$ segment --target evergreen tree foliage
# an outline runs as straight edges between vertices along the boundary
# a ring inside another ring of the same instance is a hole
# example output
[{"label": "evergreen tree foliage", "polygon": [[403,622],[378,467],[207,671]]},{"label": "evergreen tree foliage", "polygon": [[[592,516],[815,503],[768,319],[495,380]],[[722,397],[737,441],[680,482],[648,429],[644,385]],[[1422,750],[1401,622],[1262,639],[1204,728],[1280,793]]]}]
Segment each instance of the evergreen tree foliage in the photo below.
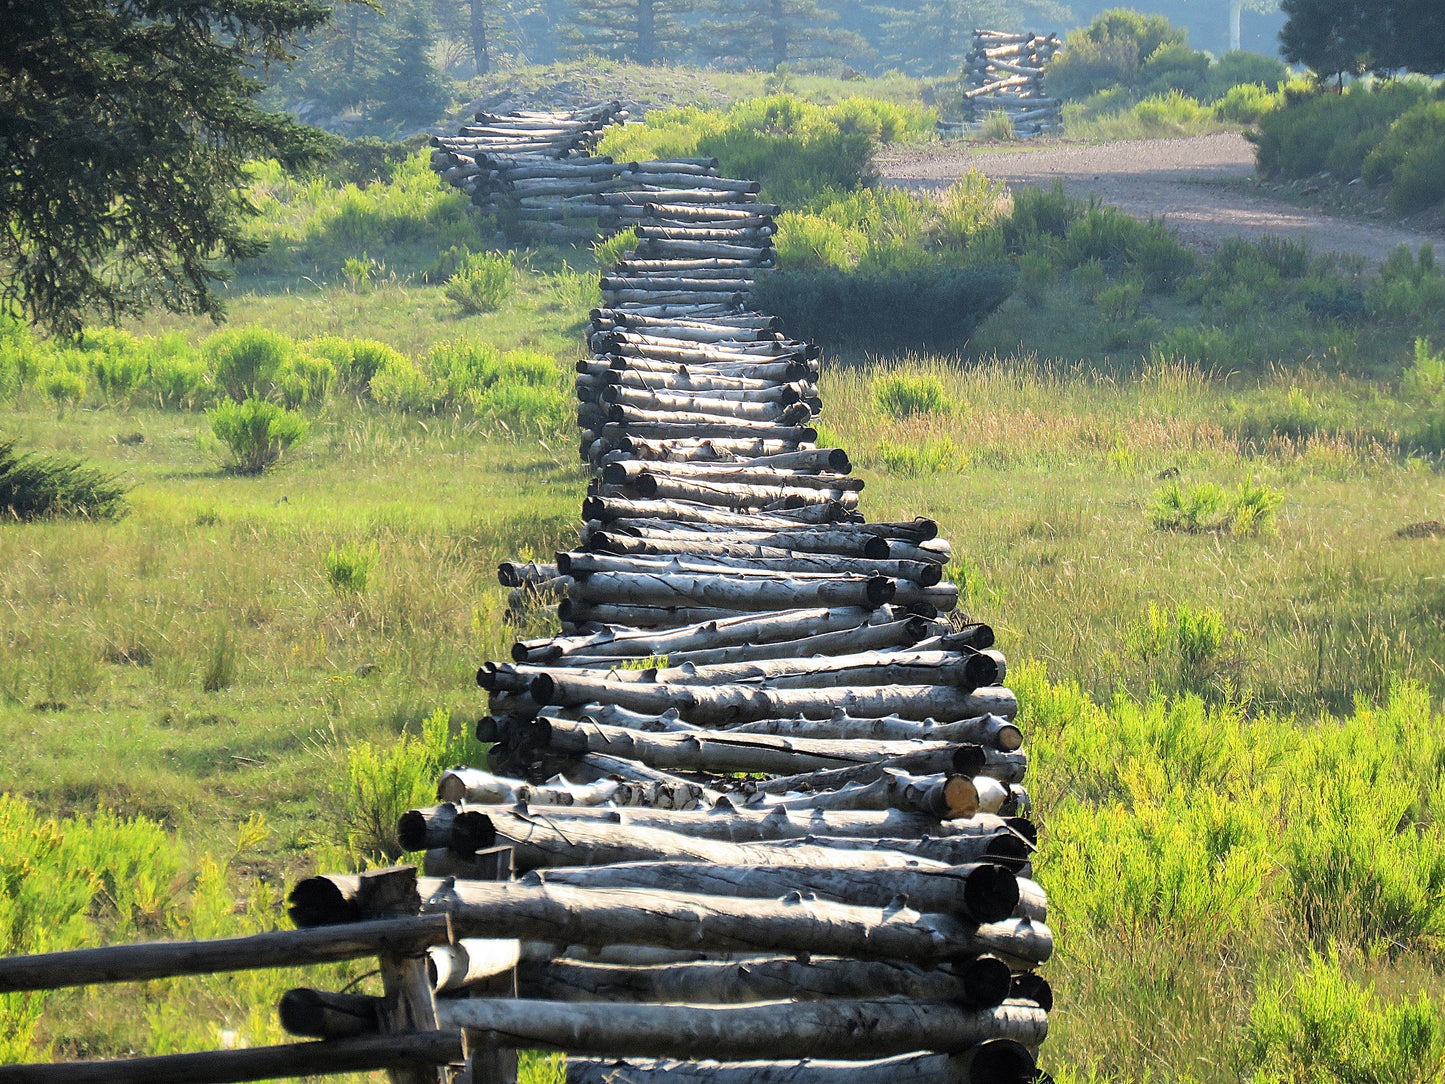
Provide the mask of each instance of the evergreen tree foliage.
[{"label": "evergreen tree foliage", "polygon": [[75,460],[43,457],[17,451],[15,440],[0,439],[0,516],[14,520],[31,520],[49,516],[80,516],[90,518],[118,518],[126,512],[125,497],[128,487],[113,477]]},{"label": "evergreen tree foliage", "polygon": [[1369,71],[1383,73],[1403,69],[1428,74],[1445,73],[1445,5],[1438,0],[1282,0],[1281,6],[1288,18],[1281,33],[1282,53],[1288,61],[1306,65],[1321,76],[1360,75]]},{"label": "evergreen tree foliage", "polygon": [[810,0],[718,0],[709,13],[700,42],[700,51],[710,58],[736,67],[769,69],[839,57],[860,58],[870,52],[867,42],[858,34],[832,26],[838,15]]},{"label": "evergreen tree foliage", "polygon": [[345,4],[331,22],[300,40],[294,67],[274,82],[269,101],[290,106],[299,99],[319,102],[334,113],[356,108],[381,127],[394,129],[436,121],[451,99],[447,80],[430,59],[436,33],[430,4],[423,0],[393,0],[384,9],[359,2]]},{"label": "evergreen tree foliage", "polygon": [[1003,0],[921,0],[907,5],[876,6],[871,9],[878,17],[880,62],[886,67],[923,75],[942,75],[957,70],[971,48],[974,28],[1014,29],[1016,20]]},{"label": "evergreen tree foliage", "polygon": [[112,318],[160,304],[175,311],[220,315],[223,306],[212,288],[225,274],[213,261],[256,255],[261,245],[242,236],[247,159],[274,156],[290,168],[310,162],[326,149],[324,136],[286,117],[260,111],[255,65],[284,60],[294,35],[321,26],[331,9],[317,0],[0,0],[0,250],[0,306],[10,306],[61,333],[78,333],[83,313],[97,308]]},{"label": "evergreen tree foliage", "polygon": [[687,48],[690,35],[684,19],[696,9],[692,0],[571,0],[561,32],[561,37],[570,55],[594,55],[608,59],[650,64],[662,63],[677,56]]}]

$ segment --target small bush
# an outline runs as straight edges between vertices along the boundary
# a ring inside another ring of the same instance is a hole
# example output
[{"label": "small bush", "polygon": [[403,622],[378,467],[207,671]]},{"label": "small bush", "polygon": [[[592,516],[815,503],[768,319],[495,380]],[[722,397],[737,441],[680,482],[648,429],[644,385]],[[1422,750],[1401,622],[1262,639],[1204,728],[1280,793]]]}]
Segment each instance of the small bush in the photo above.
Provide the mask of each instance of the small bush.
[{"label": "small bush", "polygon": [[1284,107],[1262,116],[1256,141],[1259,172],[1266,176],[1304,178],[1325,171],[1346,182],[1360,176],[1366,157],[1383,142],[1389,129],[1404,113],[1431,97],[1431,88],[1418,82],[1394,80],[1373,86],[1361,83],[1348,87],[1343,94],[1320,92],[1295,97]]},{"label": "small bush", "polygon": [[1401,379],[1401,392],[1404,396],[1429,402],[1440,399],[1445,393],[1445,351],[1435,352],[1427,339],[1416,337],[1412,363],[1405,369]]},{"label": "small bush", "polygon": [[1189,533],[1224,532],[1242,536],[1269,532],[1273,527],[1274,514],[1283,502],[1283,494],[1250,478],[1242,482],[1231,491],[1213,481],[1186,486],[1176,481],[1157,491],[1152,498],[1149,509],[1151,522],[1156,529]]},{"label": "small bush", "polygon": [[1214,104],[1215,115],[1221,120],[1241,124],[1258,124],[1264,116],[1280,106],[1281,98],[1259,83],[1248,83],[1231,87]]},{"label": "small bush", "polygon": [[1007,195],[1007,187],[1001,182],[994,181],[978,170],[969,170],[956,182],[945,189],[938,199],[937,222],[933,229],[934,238],[945,248],[964,250],[1000,219],[1003,205]]},{"label": "small bush", "polygon": [[594,243],[592,247],[598,266],[605,269],[613,267],[628,253],[636,248],[638,241],[636,230],[629,228],[618,232],[607,238]]},{"label": "small bush", "polygon": [[513,430],[538,430],[548,433],[564,431],[575,421],[575,407],[573,399],[556,387],[530,384],[502,383],[469,395],[468,400],[479,414],[501,423]]},{"label": "small bush", "polygon": [[931,414],[951,411],[952,405],[941,381],[932,375],[895,372],[874,378],[871,388],[873,400],[879,410],[897,421],[919,414]]},{"label": "small bush", "polygon": [[391,409],[413,412],[430,410],[433,403],[432,380],[410,359],[399,354],[384,361],[370,379],[368,386],[371,397],[378,404]]},{"label": "small bush", "polygon": [[347,545],[338,549],[333,546],[326,555],[325,570],[327,581],[334,591],[340,594],[360,595],[365,593],[376,556],[376,549],[362,549],[353,545]]},{"label": "small bush", "polygon": [[46,373],[41,382],[42,390],[56,405],[58,413],[62,414],[68,409],[73,409],[84,399],[87,389],[85,382],[79,374],[67,369],[57,369]]},{"label": "small bush", "polygon": [[447,281],[444,292],[447,298],[455,302],[469,315],[495,311],[512,294],[516,284],[516,270],[509,256],[495,253],[477,253],[468,257],[462,267]]},{"label": "small bush", "polygon": [[259,473],[280,459],[284,452],[306,435],[309,426],[300,415],[267,400],[248,398],[238,403],[228,398],[207,413],[213,433],[230,450],[232,467],[237,473],[250,474]]},{"label": "small bush", "polygon": [[894,474],[909,477],[939,473],[958,469],[964,464],[964,457],[951,439],[945,438],[929,438],[907,444],[884,441],[878,446],[878,456],[886,470]]},{"label": "small bush", "polygon": [[978,136],[982,141],[997,142],[1007,142],[1016,139],[1017,135],[1014,125],[1010,116],[1006,111],[999,110],[988,113],[978,130]]},{"label": "small bush", "polygon": [[225,396],[238,401],[248,398],[267,398],[276,393],[278,378],[295,351],[295,343],[285,336],[263,327],[248,328],[222,331],[209,337],[202,345],[202,352],[209,362],[217,386]]},{"label": "small bush", "polygon": [[1095,294],[1093,300],[1106,320],[1112,323],[1122,323],[1132,320],[1137,314],[1144,292],[1144,283],[1137,279],[1124,279],[1103,288]]},{"label": "small bush", "polygon": [[1066,194],[1061,180],[1056,180],[1048,190],[1036,187],[1022,187],[1014,191],[1012,213],[1004,225],[1005,237],[1011,249],[1017,252],[1042,238],[1064,239],[1073,224],[1086,210],[1086,204]]},{"label": "small bush", "polygon": [[188,350],[158,353],[151,357],[147,383],[148,389],[159,405],[173,409],[190,409],[211,395],[212,389],[208,364],[203,358]]},{"label": "small bush", "polygon": [[1145,620],[1128,631],[1126,639],[1135,653],[1139,655],[1154,673],[1162,665],[1171,688],[1203,696],[1211,692],[1219,669],[1221,653],[1225,643],[1225,627],[1221,611],[1208,607],[1197,608],[1181,602],[1170,611],[1150,602]]},{"label": "small bush", "polygon": [[75,516],[94,519],[121,517],[126,511],[125,496],[128,488],[114,477],[76,461],[16,452],[16,441],[0,439],[0,513],[11,519],[31,520],[52,516]]}]

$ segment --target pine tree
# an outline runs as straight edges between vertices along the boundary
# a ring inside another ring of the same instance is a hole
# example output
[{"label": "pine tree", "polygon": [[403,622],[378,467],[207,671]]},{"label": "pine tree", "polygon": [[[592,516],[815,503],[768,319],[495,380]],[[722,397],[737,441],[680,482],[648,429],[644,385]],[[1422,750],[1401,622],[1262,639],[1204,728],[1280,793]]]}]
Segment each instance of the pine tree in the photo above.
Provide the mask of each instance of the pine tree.
[{"label": "pine tree", "polygon": [[262,247],[243,233],[248,160],[272,156],[293,167],[315,160],[328,145],[319,132],[258,108],[256,66],[285,59],[296,35],[320,26],[330,14],[329,4],[304,0],[0,0],[0,287],[0,310],[12,307],[59,332],[75,333],[87,311],[97,308],[110,316],[140,312],[157,302],[175,311],[221,315],[223,308],[212,287],[225,275],[214,261],[255,255]]},{"label": "pine tree", "polygon": [[1304,64],[1323,77],[1357,75],[1370,71],[1385,73],[1402,69],[1427,74],[1438,74],[1445,70],[1445,6],[1438,0],[1282,0],[1281,7],[1289,18],[1280,34],[1283,56],[1291,62]]},{"label": "pine tree", "polygon": [[689,33],[681,17],[690,14],[695,5],[689,0],[573,0],[561,33],[567,52],[574,56],[591,54],[609,59],[648,64],[664,63],[686,49]]},{"label": "pine tree", "polygon": [[518,50],[522,43],[518,28],[520,20],[534,11],[538,5],[527,0],[433,0],[432,9],[439,33],[452,41],[463,43],[470,58],[473,75],[485,75],[492,71],[499,55]]},{"label": "pine tree", "polygon": [[860,58],[870,52],[867,42],[858,34],[830,26],[837,18],[836,14],[819,6],[814,0],[720,0],[712,8],[701,38],[705,56],[738,67],[771,69],[829,58]]}]

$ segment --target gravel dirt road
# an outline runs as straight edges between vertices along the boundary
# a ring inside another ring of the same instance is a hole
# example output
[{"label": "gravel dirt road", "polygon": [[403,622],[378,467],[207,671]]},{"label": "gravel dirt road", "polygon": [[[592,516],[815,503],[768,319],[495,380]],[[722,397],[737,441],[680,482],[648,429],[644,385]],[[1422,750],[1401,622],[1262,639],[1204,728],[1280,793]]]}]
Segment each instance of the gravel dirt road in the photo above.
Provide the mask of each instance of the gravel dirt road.
[{"label": "gravel dirt road", "polygon": [[1421,243],[1445,244],[1445,235],[1335,217],[1286,202],[1254,184],[1254,148],[1239,134],[1227,133],[1189,138],[1120,142],[1106,145],[1040,144],[1016,151],[979,150],[961,141],[886,149],[877,162],[884,182],[920,191],[944,187],[972,167],[1011,185],[1050,185],[1059,178],[1069,193],[1083,198],[1091,195],[1138,218],[1164,217],[1189,245],[1210,252],[1226,237],[1274,234],[1307,241],[1318,250],[1360,253],[1376,264],[1402,243],[1417,251]]}]

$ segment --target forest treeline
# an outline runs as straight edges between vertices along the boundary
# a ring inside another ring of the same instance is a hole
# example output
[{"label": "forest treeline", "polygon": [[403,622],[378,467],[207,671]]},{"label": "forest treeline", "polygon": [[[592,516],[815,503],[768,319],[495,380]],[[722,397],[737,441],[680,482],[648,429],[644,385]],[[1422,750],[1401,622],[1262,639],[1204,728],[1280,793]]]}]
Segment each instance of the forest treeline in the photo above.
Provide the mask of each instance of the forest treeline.
[{"label": "forest treeline", "polygon": [[[300,39],[296,63],[288,70],[274,70],[267,105],[287,109],[306,102],[311,112],[339,112],[360,105],[372,121],[400,126],[432,123],[448,104],[450,83],[518,64],[540,64],[589,56],[645,64],[695,64],[725,69],[819,71],[841,76],[897,71],[916,76],[942,76],[959,70],[978,26],[1060,33],[1087,22],[1110,4],[1103,0],[780,0],[388,0],[384,5],[338,4],[330,22]],[[1244,2],[1259,33],[1248,44],[1257,51],[1273,52],[1279,14],[1273,0],[1159,0],[1149,8],[1181,27],[1200,48],[1225,52],[1231,8]]]}]

